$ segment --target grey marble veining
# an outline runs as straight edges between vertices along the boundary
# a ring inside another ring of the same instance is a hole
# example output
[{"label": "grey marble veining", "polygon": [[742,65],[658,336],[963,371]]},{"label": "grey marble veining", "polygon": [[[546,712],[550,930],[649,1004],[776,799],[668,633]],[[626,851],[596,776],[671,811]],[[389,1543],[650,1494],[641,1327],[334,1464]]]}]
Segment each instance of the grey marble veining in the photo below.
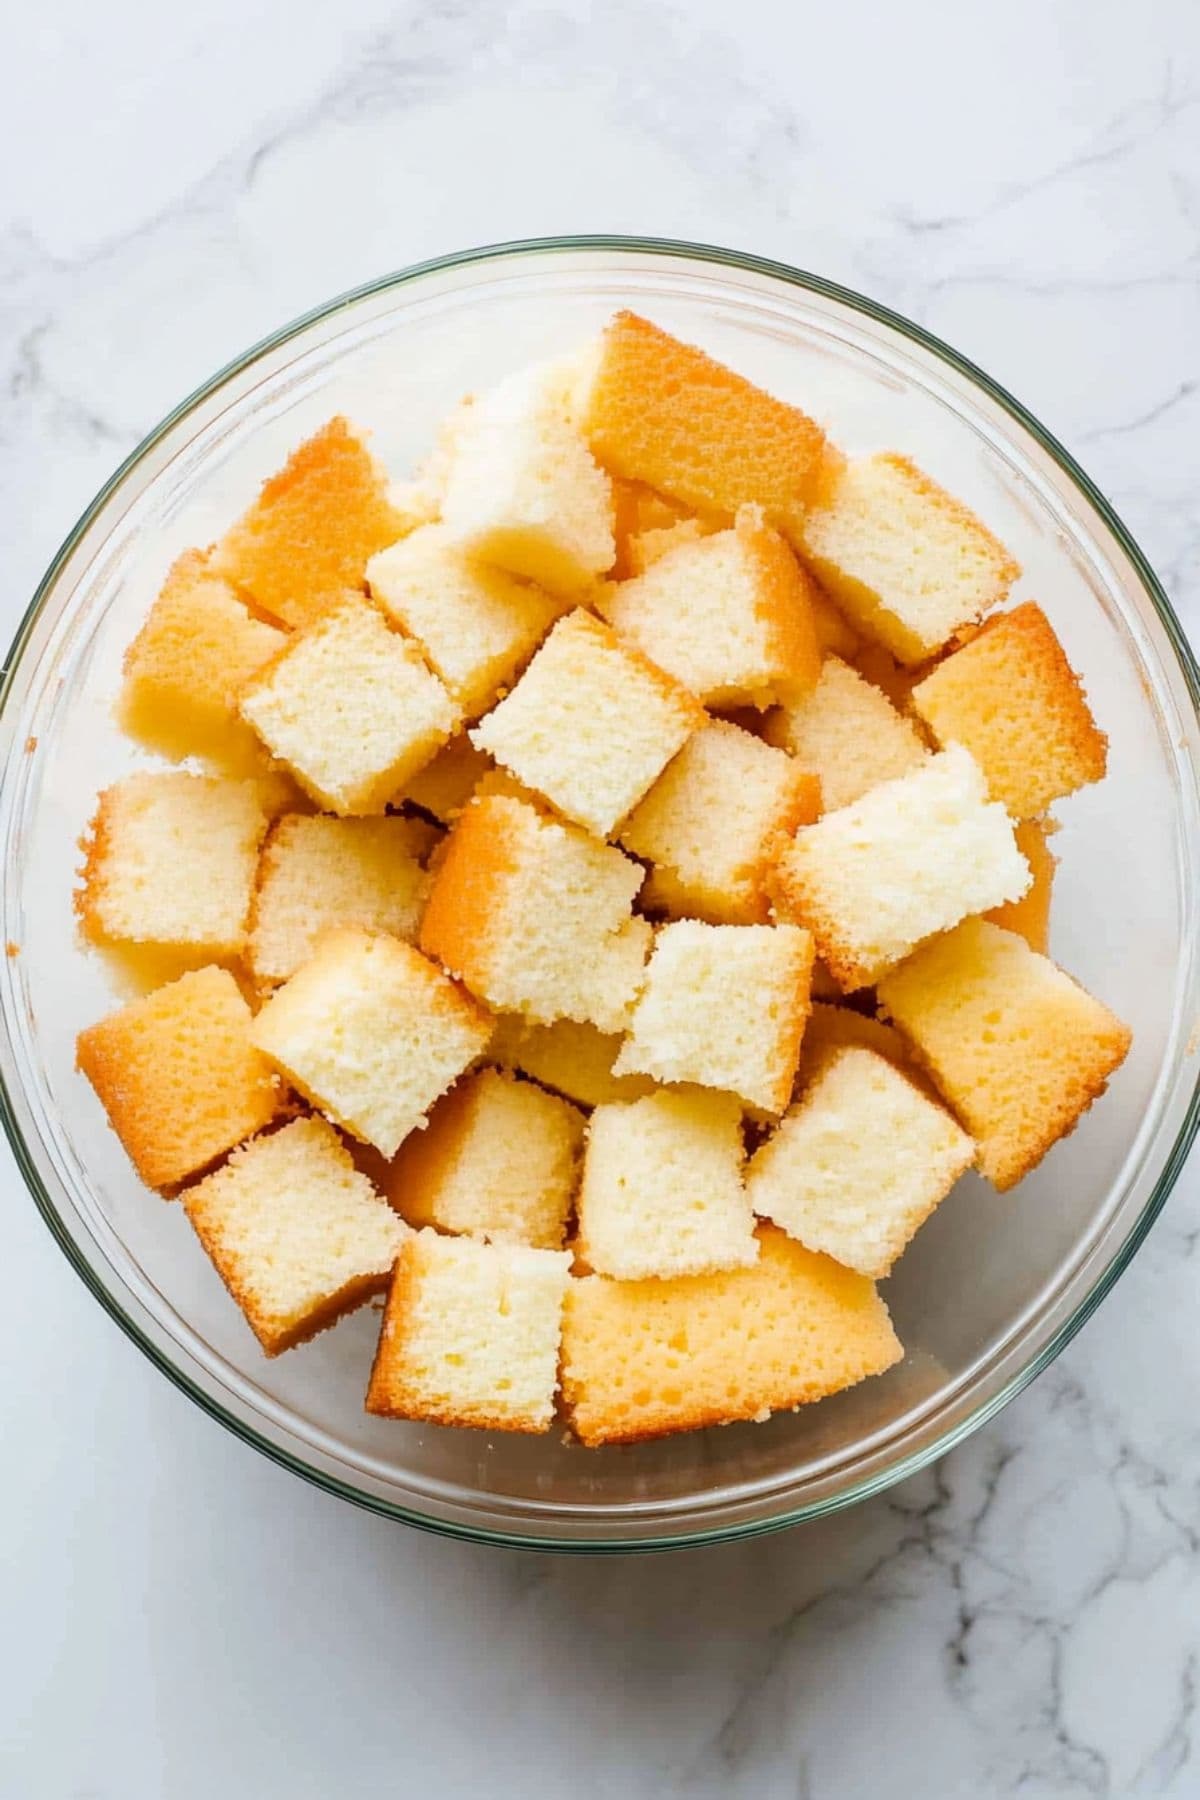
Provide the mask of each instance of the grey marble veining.
[{"label": "grey marble veining", "polygon": [[[3,1181],[9,1282],[0,1320],[3,1440],[0,1796],[8,1800],[189,1800],[281,1793],[318,1800],[360,1789],[419,1795],[753,1796],[755,1800],[1200,1795],[1200,1326],[1200,1181],[1194,1164],[1128,1276],[1056,1365],[997,1420],[923,1477],[856,1511],[777,1538],[667,1558],[583,1562],[480,1550],[402,1531],[308,1490],[225,1436],[168,1387],[106,1321],[68,1271],[7,1167]],[[1082,459],[1139,537],[1193,631],[1200,631],[1200,34],[1192,0],[1153,0],[1135,13],[1108,0],[1013,0],[1006,8],[652,0],[288,4],[203,0],[185,16],[135,0],[100,9],[60,0],[7,25],[0,195],[0,551],[6,631],[79,508],[154,419],[244,344],[322,297],[404,262],[469,243],[582,228],[643,231],[731,243],[815,268],[891,302],[964,350],[1018,393]]]}]

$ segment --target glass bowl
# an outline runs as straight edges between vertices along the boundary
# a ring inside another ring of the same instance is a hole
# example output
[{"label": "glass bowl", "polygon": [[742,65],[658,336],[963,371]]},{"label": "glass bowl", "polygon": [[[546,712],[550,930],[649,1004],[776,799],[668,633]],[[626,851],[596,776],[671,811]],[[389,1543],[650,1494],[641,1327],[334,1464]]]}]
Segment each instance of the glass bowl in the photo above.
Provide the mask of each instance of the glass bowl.
[{"label": "glass bowl", "polygon": [[[99,1300],[166,1375],[247,1442],[330,1491],[402,1520],[470,1538],[561,1549],[663,1547],[751,1534],[848,1505],[917,1470],[985,1421],[1052,1359],[1115,1282],[1163,1203],[1196,1129],[1200,1006],[1197,900],[1200,817],[1197,668],[1153,572],[1100,494],[1044,429],[978,369],[910,323],[818,277],[722,250],[663,242],[582,238],[486,248],[408,269],[323,306],[237,359],[169,416],[116,473],[69,536],[34,599],[8,659],[2,702],[3,1038],[0,1046],[5,1124],[30,1191],[67,1256]],[[110,970],[76,944],[71,901],[80,838],[98,790],[137,760],[111,721],[122,655],[175,554],[215,537],[293,444],[336,410],[374,429],[376,449],[396,472],[407,472],[454,400],[519,365],[577,345],[619,306],[637,308],[824,420],[848,449],[903,448],[965,498],[1015,551],[1026,571],[1018,593],[1037,596],[1052,618],[1112,740],[1109,779],[1063,804],[1052,947],[1057,958],[1134,1027],[1134,1048],[1106,1098],[1015,1192],[1003,1198],[969,1177],[922,1230],[884,1291],[908,1354],[888,1376],[802,1412],[631,1448],[589,1451],[563,1441],[455,1431],[368,1417],[361,1402],[379,1316],[370,1308],[278,1361],[265,1360],[194,1239],[183,1212],[141,1188],[72,1058],[75,1032],[113,1006]]]}]

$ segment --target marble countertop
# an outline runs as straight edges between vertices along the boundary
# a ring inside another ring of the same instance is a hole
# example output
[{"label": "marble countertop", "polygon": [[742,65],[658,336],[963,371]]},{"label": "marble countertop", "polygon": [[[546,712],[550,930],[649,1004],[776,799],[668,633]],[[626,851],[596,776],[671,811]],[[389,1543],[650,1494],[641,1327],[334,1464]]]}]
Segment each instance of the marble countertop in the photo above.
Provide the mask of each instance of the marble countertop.
[{"label": "marble countertop", "polygon": [[[753,1796],[754,1800],[1200,1794],[1200,1329],[1200,1165],[1194,1162],[1132,1271],[1058,1363],[1001,1417],[922,1478],[831,1521],[736,1548],[590,1562],[466,1547],[388,1525],[306,1487],[226,1435],[163,1381],[95,1306],[59,1255],[4,1157],[7,1288],[1,1313],[0,1795],[5,1800],[329,1799],[356,1790],[422,1795]],[[420,257],[476,242],[588,228],[721,241],[806,265],[883,299],[955,343],[1023,398],[1080,457],[1140,538],[1193,632],[1200,635],[1200,42],[1193,0],[1031,0],[984,4],[688,0],[341,0],[203,0],[189,8],[52,0],[8,22],[0,128],[0,550],[5,634],[67,526],[110,470],[173,402],[249,341],[331,293]]]}]

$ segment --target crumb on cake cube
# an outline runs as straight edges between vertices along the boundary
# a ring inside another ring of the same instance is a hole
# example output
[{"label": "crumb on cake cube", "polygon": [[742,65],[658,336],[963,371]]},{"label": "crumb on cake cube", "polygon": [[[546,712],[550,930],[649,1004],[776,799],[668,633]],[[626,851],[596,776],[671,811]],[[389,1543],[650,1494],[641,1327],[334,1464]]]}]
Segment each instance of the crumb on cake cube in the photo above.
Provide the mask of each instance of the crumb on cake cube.
[{"label": "crumb on cake cube", "polygon": [[807,510],[801,529],[802,552],[814,573],[863,633],[879,640],[905,664],[917,663],[939,650],[956,631],[1002,601],[1021,572],[1016,562],[977,517],[907,458],[890,452],[855,460],[828,458],[824,466],[820,493]]},{"label": "crumb on cake cube", "polygon": [[571,1259],[565,1252],[445,1236],[426,1229],[406,1238],[396,1266],[366,1399],[367,1411],[388,1417],[529,1433],[546,1432],[553,1423],[563,1305]]},{"label": "crumb on cake cube", "polygon": [[644,1073],[664,1082],[691,1083],[735,1094],[748,1105],[778,1114],[790,1101],[809,1004],[813,943],[810,933],[793,925],[714,925],[686,919],[666,924],[657,932],[640,999],[634,1009],[628,1035],[613,1068],[616,1074]]},{"label": "crumb on cake cube", "polygon": [[584,1117],[570,1102],[510,1073],[489,1066],[463,1077],[434,1107],[425,1130],[409,1135],[391,1162],[383,1186],[388,1197],[408,1224],[495,1242],[519,1243],[542,1249],[560,1249],[578,1184]]},{"label": "crumb on cake cube", "polygon": [[764,878],[776,852],[778,838],[817,818],[821,808],[821,784],[780,749],[774,749],[732,723],[716,719],[693,733],[624,823],[618,834],[624,847],[653,865],[642,897],[645,908],[699,917],[714,923],[766,923],[770,912]]},{"label": "crumb on cake cube", "polygon": [[494,796],[473,800],[461,812],[439,857],[420,932],[420,946],[494,1009],[519,1013],[543,1025],[567,1017],[612,1033],[623,1030],[642,980],[651,934],[649,923],[632,915],[632,903],[644,877],[640,864],[576,827],[560,824],[519,799]]},{"label": "crumb on cake cube", "polygon": [[362,436],[341,416],[335,417],[294,451],[282,469],[265,482],[257,499],[214,549],[211,572],[225,578],[267,615],[293,628],[309,625],[350,591],[363,588],[367,559],[400,536],[404,523],[387,498],[387,476],[371,455]]},{"label": "crumb on cake cube", "polygon": [[126,776],[102,792],[84,844],[85,862],[75,903],[85,934],[95,942],[143,944],[190,950],[212,958],[239,954],[244,947],[260,846],[268,825],[256,782],[173,771],[142,772]]},{"label": "crumb on cake cube", "polygon": [[1126,1026],[1051,961],[1032,949],[1023,937],[981,918],[972,918],[923,947],[880,982],[879,997],[887,1013],[911,1041],[934,1083],[979,1145],[980,1171],[1002,1192],[1014,1186],[1079,1119],[1101,1093],[1127,1053],[1132,1035]]},{"label": "crumb on cake cube", "polygon": [[1033,949],[1043,954],[1047,953],[1049,944],[1050,913],[1054,876],[1058,861],[1048,844],[1057,829],[1056,821],[1048,817],[1021,821],[1016,824],[1014,834],[1017,846],[1030,868],[1032,881],[1024,896],[986,911],[983,916],[999,926],[1022,935]]},{"label": "crumb on cake cube", "polygon": [[357,926],[414,941],[431,879],[419,860],[428,848],[432,828],[417,820],[400,817],[356,818],[286,814],[274,824],[261,853],[246,956],[251,973],[260,985],[286,980],[314,953],[320,934],[333,926]]},{"label": "crumb on cake cube", "polygon": [[407,1228],[356,1165],[335,1130],[321,1118],[302,1117],[237,1149],[222,1167],[185,1193],[182,1203],[200,1242],[267,1355],[273,1357],[309,1339],[386,1288]]},{"label": "crumb on cake cube", "polygon": [[965,916],[1022,896],[1030,884],[1030,871],[1015,842],[1012,822],[1000,803],[990,800],[979,767],[964,748],[953,744],[902,776],[880,784],[852,804],[798,831],[782,851],[772,879],[779,912],[807,926],[816,940],[817,952],[846,992],[870,984],[927,938],[956,924]]},{"label": "crumb on cake cube", "polygon": [[267,1059],[252,1045],[250,1009],[230,971],[211,966],[186,974],[83,1030],[77,1038],[77,1066],[93,1086],[139,1176],[148,1186],[170,1193],[212,1164],[237,1144],[269,1124],[289,1103],[289,1095]]},{"label": "crumb on cake cube", "polygon": [[1039,816],[1055,801],[1105,776],[1108,740],[1095,724],[1080,682],[1043,610],[1029,601],[989,620],[971,640],[938,663],[912,690],[912,706],[940,743],[959,742],[971,752],[983,771],[990,792],[1017,820]]},{"label": "crumb on cake cube", "polygon": [[798,1408],[884,1372],[903,1356],[885,1304],[871,1281],[828,1257],[813,1252],[766,1224],[759,1228],[760,1257],[751,1267],[665,1280],[617,1281],[595,1274],[570,1282],[563,1322],[562,1380],[564,1401],[573,1429],[585,1445],[633,1443],[676,1432],[747,1420],[761,1421],[775,1411]]},{"label": "crumb on cake cube", "polygon": [[562,611],[562,602],[541,590],[466,555],[448,539],[443,527],[432,525],[419,528],[371,559],[366,572],[372,595],[398,627],[420,644],[431,666],[448,689],[464,719],[474,719],[490,707],[527,662]]},{"label": "crumb on cake cube", "polygon": [[698,700],[582,608],[557,623],[510,694],[470,734],[475,747],[486,751],[526,785],[545,795],[564,816],[604,838],[643,796],[692,731],[706,721]]},{"label": "crumb on cake cube", "polygon": [[597,605],[616,632],[710,707],[764,707],[809,693],[818,679],[821,658],[809,598],[809,581],[786,541],[765,523],[761,507],[741,507],[732,528],[677,544],[636,578],[610,585]]},{"label": "crumb on cake cube", "polygon": [[489,1058],[504,1067],[520,1071],[542,1085],[588,1108],[610,1102],[637,1099],[656,1087],[648,1076],[615,1076],[612,1069],[623,1040],[619,1033],[605,1033],[590,1024],[563,1018],[547,1025],[535,1024],[516,1014],[500,1015],[488,1052]]},{"label": "crumb on cake cube", "polygon": [[881,782],[903,775],[926,759],[929,750],[913,723],[898,711],[884,694],[837,656],[825,658],[816,687],[801,700],[768,713],[764,728],[767,741],[789,752],[800,766],[819,778],[824,809],[831,812],[852,803]]},{"label": "crumb on cake cube", "polygon": [[491,1032],[491,1018],[436,965],[410,945],[392,937],[351,927],[326,932],[312,957],[271,997],[253,1022],[253,1040],[311,1103],[355,1136],[390,1158],[408,1133],[422,1126],[430,1106],[485,1049]]},{"label": "crumb on cake cube", "polygon": [[745,1183],[751,1207],[811,1250],[821,1252],[873,1279],[885,1278],[910,1239],[975,1159],[975,1145],[944,1107],[934,1102],[888,1059],[867,1048],[848,1046],[829,1051],[808,1086],[750,1160]]},{"label": "crumb on cake cube", "polygon": [[703,1092],[660,1090],[633,1102],[597,1106],[589,1122],[579,1205],[577,1251],[592,1271],[623,1280],[692,1275],[753,1264],[759,1253],[752,1212],[743,1183],[742,1107],[733,1096]]},{"label": "crumb on cake cube", "polygon": [[242,690],[239,710],[273,755],[283,761],[318,804],[340,814],[378,814],[448,740],[460,721],[446,688],[427,667],[416,645],[390,628],[379,609],[366,598],[350,598],[292,637],[284,651]]}]

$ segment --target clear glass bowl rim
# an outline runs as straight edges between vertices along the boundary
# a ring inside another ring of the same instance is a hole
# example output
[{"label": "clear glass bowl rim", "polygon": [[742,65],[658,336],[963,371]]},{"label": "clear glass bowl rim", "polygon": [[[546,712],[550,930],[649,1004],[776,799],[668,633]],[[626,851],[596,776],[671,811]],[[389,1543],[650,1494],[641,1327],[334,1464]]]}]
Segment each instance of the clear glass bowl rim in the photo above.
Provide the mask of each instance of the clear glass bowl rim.
[{"label": "clear glass bowl rim", "polygon": [[[620,234],[584,234],[497,242],[422,260],[344,292],[291,320],[235,357],[177,405],[150,431],[97,492],[57,550],[35,591],[0,670],[0,713],[2,718],[29,635],[69,556],[112,495],[164,436],[231,379],[312,326],[348,307],[436,273],[506,258],[577,252],[608,252],[686,259],[760,275],[838,302],[909,339],[969,380],[1019,423],[1078,489],[1126,554],[1167,634],[1196,714],[1200,721],[1200,667],[1166,593],[1138,544],[1102,493],[1054,435],[995,379],[932,333],[881,303],[808,270],[718,245]],[[227,1429],[276,1463],[331,1494],[376,1513],[443,1536],[516,1548],[579,1554],[625,1554],[747,1539],[845,1509],[886,1490],[930,1465],[985,1424],[1046,1369],[1077,1333],[1124,1273],[1165,1203],[1200,1129],[1200,1079],[1152,1192],[1111,1260],[1051,1338],[995,1393],[946,1431],[869,1476],[838,1491],[766,1518],[638,1540],[568,1540],[520,1535],[433,1517],[354,1487],[277,1446],[225,1409],[167,1357],[104,1287],[79,1251],[44,1184],[16,1120],[4,1074],[0,1070],[0,1119],[25,1182],[55,1242],[90,1292],[148,1359],[180,1390]]]}]

